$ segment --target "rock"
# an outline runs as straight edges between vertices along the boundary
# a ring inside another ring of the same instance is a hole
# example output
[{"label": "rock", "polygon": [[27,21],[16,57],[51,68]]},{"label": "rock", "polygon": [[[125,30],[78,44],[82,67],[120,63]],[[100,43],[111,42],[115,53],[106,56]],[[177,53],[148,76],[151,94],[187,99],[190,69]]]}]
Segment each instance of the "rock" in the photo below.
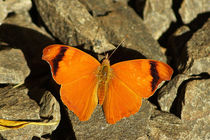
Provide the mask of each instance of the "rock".
[{"label": "rock", "polygon": [[146,138],[150,128],[150,126],[148,126],[148,122],[151,115],[154,109],[154,106],[146,100],[143,100],[143,102],[140,111],[133,115],[127,118],[125,118],[113,125],[107,124],[104,115],[102,111],[102,108],[99,104],[89,120],[84,122],[79,121],[79,120],[76,115],[74,115],[70,110],[69,112],[69,116],[70,116],[74,132],[75,132],[76,139],[89,139],[87,138],[96,139],[130,139],[132,136],[132,139],[136,139],[140,137],[142,137]]},{"label": "rock", "polygon": [[202,28],[197,31],[187,43],[183,49],[182,48],[181,54],[176,54],[181,56],[179,57],[178,61],[178,69],[180,73],[182,72],[189,75],[198,75],[202,73],[210,73],[210,66],[209,68],[210,62],[210,27],[210,18],[203,26]]},{"label": "rock", "polygon": [[14,88],[14,89],[10,86],[8,86],[4,88],[1,88],[1,95],[0,93],[1,98],[0,107],[1,105],[0,114],[0,118],[2,118],[10,120],[23,120],[25,119],[30,120],[28,119],[35,120],[40,119],[39,114],[39,107],[37,103],[29,98],[29,96],[27,95],[29,91],[27,88],[22,88],[18,90],[19,89]]},{"label": "rock", "polygon": [[152,35],[154,39],[158,40],[161,35],[167,30],[172,22],[176,22],[176,18],[173,12],[172,5],[173,0],[156,1],[158,0],[147,0],[144,8],[143,17],[145,25],[147,26]]},{"label": "rock", "polygon": [[1,95],[0,93],[1,99],[0,106],[0,117],[1,119],[12,120],[17,120],[22,121],[20,120],[29,121],[40,121],[44,116],[46,120],[48,116],[49,122],[56,122],[55,125],[39,125],[31,124],[26,126],[22,128],[9,130],[1,131],[0,132],[0,136],[4,138],[4,139],[19,140],[19,139],[24,140],[28,140],[33,138],[34,137],[40,137],[44,135],[52,133],[52,131],[56,128],[58,124],[60,119],[59,106],[57,102],[54,98],[53,96],[48,93],[45,93],[48,95],[44,95],[42,100],[41,101],[41,110],[40,112],[40,108],[37,103],[33,100],[29,98],[28,93],[30,92],[26,87],[14,88],[10,87],[12,86],[6,86],[8,87],[0,88]]},{"label": "rock", "polygon": [[144,58],[160,60],[164,62],[166,58],[162,52],[160,51],[160,47],[156,41],[152,38],[150,33],[149,33],[140,17],[135,13],[135,11],[127,6],[120,3],[111,3],[112,11],[108,13],[108,15],[96,17],[101,22],[102,26],[102,27],[106,32],[109,39],[112,44],[120,44],[121,40],[125,40],[122,44],[123,48],[118,50],[112,57],[116,56],[120,62],[120,57],[123,60]]},{"label": "rock", "polygon": [[172,109],[174,104],[173,104],[175,99],[177,98],[177,93],[180,92],[180,89],[184,88],[181,86],[186,79],[187,81],[190,77],[184,74],[178,74],[178,75],[174,77],[171,81],[169,81],[167,85],[160,89],[161,90],[157,93],[159,94],[158,97],[158,102],[162,111],[169,112],[171,112]]},{"label": "rock", "polygon": [[104,52],[104,50],[109,50],[114,48],[114,46],[108,42],[108,41],[105,36],[105,32],[100,28],[96,20],[91,16],[87,10],[84,5],[83,5],[78,1],[71,0],[69,1],[52,1],[48,0],[44,1],[35,0],[35,3],[42,18],[47,26],[54,36],[60,39],[64,44],[68,44],[72,46],[76,46],[81,45],[88,44],[88,43],[92,45],[95,52],[100,53]]},{"label": "rock", "polygon": [[43,131],[42,135],[52,134],[52,132],[56,129],[59,124],[61,118],[60,113],[60,107],[58,102],[55,98],[49,91],[45,91],[42,97],[41,98],[39,105],[40,105],[40,110],[39,114],[41,118],[48,118],[51,120],[48,122],[58,122],[54,125],[46,125],[44,128],[43,126]]},{"label": "rock", "polygon": [[188,26],[182,26],[176,30],[169,38],[167,42],[168,42],[168,46],[167,53],[168,53],[170,57],[171,55],[170,61],[172,65],[173,63],[173,66],[177,68],[179,66],[179,62],[177,60],[177,56],[181,54],[179,53],[182,52],[182,51],[185,46],[185,45],[190,38],[191,38],[192,34],[192,32]]},{"label": "rock", "polygon": [[[27,65],[30,69],[31,72],[30,75],[35,75],[35,77],[50,70],[47,69],[48,65],[42,60],[41,61],[42,52],[43,48],[50,44],[53,44],[54,42],[51,36],[44,30],[38,27],[34,24],[33,24],[31,19],[28,13],[27,12],[23,12],[21,13],[15,14],[12,16],[8,17],[0,27],[0,41],[7,43],[7,47],[19,49],[23,52],[22,56],[25,60],[24,59],[25,62],[20,61],[20,60],[16,60],[16,58],[11,58],[9,59],[14,59],[17,61],[15,62],[19,61],[22,63],[21,66],[27,63]],[[25,75],[25,79],[28,73],[23,71],[26,76]],[[4,58],[6,60],[9,58]],[[3,63],[8,62],[6,61]]]},{"label": "rock", "polygon": [[6,18],[7,14],[7,10],[5,5],[3,1],[1,0],[0,1],[0,26],[5,18]]},{"label": "rock", "polygon": [[20,13],[25,12],[30,10],[32,6],[32,1],[30,0],[3,0],[5,1],[0,0],[0,25],[1,25],[3,21],[7,16],[10,13]]},{"label": "rock", "polygon": [[209,0],[183,0],[181,6],[179,10],[179,13],[181,17],[183,22],[186,24],[190,23],[190,22],[198,16],[198,14],[201,14],[206,12],[210,12],[210,5],[209,7],[210,3]]},{"label": "rock", "polygon": [[13,84],[17,84],[24,83],[25,78],[29,75],[30,71],[29,67],[27,65],[23,52],[19,49],[13,49],[2,47],[0,48],[4,50],[1,50],[0,53],[0,83],[3,84],[9,84],[7,83]]},{"label": "rock", "polygon": [[190,131],[190,128],[186,125],[188,124],[183,123],[179,118],[172,114],[166,113],[156,110],[151,116],[149,121],[150,131],[148,135],[149,135],[149,139],[158,139],[165,140],[174,139],[185,140],[188,135]]},{"label": "rock", "polygon": [[194,80],[190,81],[186,84],[185,91],[186,91],[183,96],[185,98],[181,99],[180,97],[179,103],[182,107],[181,116],[181,118],[184,122],[185,123],[189,125],[191,131],[189,132],[188,137],[190,139],[210,139],[209,127],[210,121],[210,114],[209,110],[210,106],[210,99],[209,95],[210,91],[210,79],[205,79],[203,80]]},{"label": "rock", "polygon": [[[173,44],[171,48],[174,56],[181,56],[177,59],[175,59],[175,66],[178,67],[178,72],[179,74],[170,81],[169,82],[166,87],[160,90],[160,94],[158,98],[158,101],[160,106],[162,110],[169,112],[173,110],[175,106],[178,106],[174,100],[176,99],[176,100],[180,98],[178,94],[181,94],[182,89],[184,85],[185,85],[187,81],[196,78],[202,78],[206,77],[205,74],[209,76],[210,70],[209,66],[210,64],[210,53],[209,55],[210,49],[210,33],[209,35],[210,20],[204,24],[204,26],[195,33],[193,35],[187,31],[186,34],[179,38],[178,37],[173,39],[172,40],[172,44]],[[189,39],[185,45],[186,39],[187,37]],[[174,112],[177,114],[177,110],[176,108]],[[178,112],[180,112],[180,108],[179,110]]]},{"label": "rock", "polygon": [[6,5],[8,13],[14,12],[17,13],[22,13],[24,11],[29,11],[31,9],[32,5],[32,1],[30,0],[5,0],[4,3]]}]

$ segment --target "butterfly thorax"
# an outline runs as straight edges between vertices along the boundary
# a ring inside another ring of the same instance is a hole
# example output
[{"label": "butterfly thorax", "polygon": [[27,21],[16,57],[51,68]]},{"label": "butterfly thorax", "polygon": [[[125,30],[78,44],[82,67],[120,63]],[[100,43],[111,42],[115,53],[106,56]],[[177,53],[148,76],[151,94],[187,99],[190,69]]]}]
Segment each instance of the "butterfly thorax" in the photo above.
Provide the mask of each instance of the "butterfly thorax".
[{"label": "butterfly thorax", "polygon": [[98,83],[98,94],[99,104],[101,104],[102,105],[106,95],[107,95],[108,88],[110,77],[111,79],[111,70],[110,63],[108,59],[104,59],[100,67],[99,68],[98,75],[97,73]]}]

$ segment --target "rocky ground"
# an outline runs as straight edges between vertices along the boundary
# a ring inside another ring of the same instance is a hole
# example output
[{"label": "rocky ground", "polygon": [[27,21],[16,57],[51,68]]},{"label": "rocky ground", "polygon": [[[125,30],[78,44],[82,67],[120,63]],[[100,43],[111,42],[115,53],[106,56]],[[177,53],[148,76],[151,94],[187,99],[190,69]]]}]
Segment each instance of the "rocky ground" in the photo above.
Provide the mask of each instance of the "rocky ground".
[{"label": "rocky ground", "polygon": [[[31,124],[18,129],[12,128],[4,129],[0,129],[0,140],[22,140],[53,139],[57,140],[82,139],[123,139],[154,140],[158,139],[165,140],[171,139],[204,140],[210,139],[210,60],[210,4],[209,0],[180,0],[182,1],[168,0],[161,1],[153,0],[69,0],[64,1],[54,0],[0,0],[0,119],[26,121],[45,121],[47,125],[41,125]],[[52,79],[48,64],[41,59],[43,48],[50,44],[59,43],[74,46],[94,56],[100,60],[104,57],[103,52],[111,52],[124,38],[125,40],[121,46],[111,58],[111,63],[121,62],[119,61],[141,58],[146,58],[160,60],[168,64],[173,67],[174,73],[171,81],[164,83],[149,100],[144,100],[140,111],[131,117],[123,119],[114,125],[107,124],[101,107],[97,107],[90,120],[85,122],[80,122],[77,117],[62,104],[59,95],[59,87]],[[50,121],[55,123],[50,125]]]}]

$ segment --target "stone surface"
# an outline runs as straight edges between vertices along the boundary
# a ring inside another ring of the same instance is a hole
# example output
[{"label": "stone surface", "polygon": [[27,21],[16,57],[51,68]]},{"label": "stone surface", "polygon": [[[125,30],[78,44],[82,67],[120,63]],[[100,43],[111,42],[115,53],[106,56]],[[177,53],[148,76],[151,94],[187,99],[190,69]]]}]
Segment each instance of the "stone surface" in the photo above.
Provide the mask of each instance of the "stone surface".
[{"label": "stone surface", "polygon": [[0,0],[0,25],[1,25],[3,21],[7,16],[10,13],[20,13],[25,12],[30,10],[32,6],[32,1],[30,0],[3,0],[5,1]]},{"label": "stone surface", "polygon": [[164,62],[166,59],[164,54],[160,51],[160,47],[156,41],[152,38],[150,33],[149,33],[140,17],[138,17],[134,10],[127,6],[121,3],[111,3],[112,9],[115,9],[109,12],[109,14],[105,16],[100,16],[96,18],[101,22],[102,26],[102,27],[106,32],[109,39],[113,44],[119,44],[121,43],[123,39],[124,41],[121,46],[124,46],[118,50],[113,56],[114,58],[115,56],[119,59],[118,61],[126,60],[131,59],[144,58],[160,60]]},{"label": "stone surface", "polygon": [[7,87],[3,88],[1,88],[0,100],[1,98],[0,107],[0,118],[11,120],[26,119],[36,120],[40,119],[39,114],[39,107],[37,103],[29,98],[28,94],[29,90],[25,88],[19,89],[20,90],[14,89],[10,86]]},{"label": "stone surface", "polygon": [[192,139],[210,139],[210,131],[209,133],[210,126],[209,128],[210,120],[210,109],[209,111],[210,105],[210,95],[209,97],[210,89],[210,79],[205,79],[203,80],[194,80],[190,81],[186,84],[185,91],[186,91],[183,96],[184,96],[184,99],[178,101],[183,104],[182,105],[181,118],[184,122],[190,126],[190,130],[191,130],[188,135],[187,138]]},{"label": "stone surface", "polygon": [[[207,77],[202,75],[209,75],[210,71],[209,65],[210,65],[210,34],[209,35],[210,20],[209,20],[203,25],[204,26],[195,33],[193,35],[189,34],[184,35],[185,38],[183,38],[179,41],[176,40],[179,38],[174,38],[171,43],[174,43],[171,48],[174,56],[181,56],[177,59],[175,59],[175,66],[178,67],[178,71],[180,74],[173,78],[167,85],[167,86],[160,90],[160,93],[158,101],[162,110],[169,112],[169,111],[174,109],[175,106],[178,106],[174,100],[177,99],[182,98],[178,95],[181,94],[183,86],[185,85],[187,81],[196,78],[203,78]],[[175,109],[176,111],[180,112],[180,107],[179,105],[179,109]],[[187,32],[188,34],[188,30],[187,28]],[[187,37],[189,40],[187,41]],[[186,41],[187,43],[185,44]],[[172,50],[177,50],[175,51]]]},{"label": "stone surface", "polygon": [[178,69],[179,71],[189,75],[198,75],[205,72],[208,73],[210,73],[210,66],[209,68],[210,62],[210,22],[210,18],[203,26],[203,27],[196,32],[187,43],[184,48],[183,48],[180,56],[178,60],[178,65],[179,63]]},{"label": "stone surface", "polygon": [[147,26],[152,35],[154,39],[158,40],[161,35],[167,30],[172,22],[176,22],[176,18],[173,12],[172,7],[172,0],[163,0],[165,1],[159,0],[147,0],[144,8],[143,17],[145,25]]},{"label": "stone surface", "polygon": [[[182,48],[185,48],[185,45],[190,38],[191,38],[192,34],[192,32],[188,26],[182,26],[179,28],[169,37],[168,42],[168,49],[167,51],[170,57],[171,63],[172,65],[173,63],[173,66],[177,68],[179,65],[179,63],[176,58],[177,58],[177,55],[180,55],[180,51],[181,53],[184,49]],[[172,59],[173,58],[175,59]]]},{"label": "stone surface", "polygon": [[1,46],[0,57],[0,83],[3,84],[9,84],[7,83],[13,84],[17,84],[24,83],[25,78],[29,75],[30,71],[29,67],[27,65],[23,52],[19,49],[9,49],[11,48]]},{"label": "stone surface", "polygon": [[[36,26],[32,21],[28,13],[27,12],[23,12],[21,13],[15,14],[12,16],[8,17],[0,27],[0,41],[4,42],[8,45],[3,45],[10,48],[20,49],[23,52],[25,61],[27,61],[23,63],[22,61],[22,64],[27,63],[27,65],[30,69],[31,72],[29,76],[34,75],[39,75],[49,70],[45,69],[49,66],[42,60],[41,61],[42,52],[43,48],[50,44],[53,44],[54,42],[51,36],[44,30]],[[12,59],[16,59],[14,58],[9,58]],[[26,74],[28,73],[23,73]]]},{"label": "stone surface", "polygon": [[190,77],[184,74],[180,74],[176,75],[169,83],[168,81],[168,84],[161,89],[160,89],[158,97],[158,102],[162,111],[170,112],[173,106],[174,100],[176,99],[177,95],[177,94],[182,87],[181,85],[184,81],[189,79]]},{"label": "stone surface", "polygon": [[0,0],[0,25],[1,25],[3,21],[6,17],[7,16],[7,12],[8,12],[4,3],[2,0]]},{"label": "stone surface", "polygon": [[42,18],[47,26],[54,36],[60,39],[64,44],[68,44],[72,46],[76,46],[81,45],[88,44],[88,43],[92,45],[95,52],[100,53],[104,52],[104,50],[109,50],[114,48],[114,46],[108,42],[108,41],[105,36],[105,32],[100,28],[96,20],[91,16],[87,10],[84,5],[83,5],[78,1],[71,0],[69,1],[57,1],[59,0],[53,1],[47,0],[43,1],[35,0],[35,3]]},{"label": "stone surface", "polygon": [[48,119],[52,119],[48,122],[56,122],[56,124],[54,125],[37,125],[31,124],[19,129],[0,131],[0,135],[5,139],[16,140],[28,140],[33,138],[34,137],[40,137],[44,135],[52,133],[52,132],[57,126],[59,122],[60,118],[59,107],[58,103],[50,93],[46,93],[43,97],[41,101],[41,110],[37,103],[33,100],[29,98],[28,94],[30,94],[30,90],[29,90],[25,87],[14,88],[10,86],[6,86],[8,87],[0,88],[1,95],[0,93],[0,99],[2,99],[0,103],[0,118],[10,120],[14,120],[35,121],[39,121],[42,119],[40,118]]},{"label": "stone surface", "polygon": [[20,13],[24,11],[29,11],[31,9],[32,5],[32,1],[30,0],[5,0],[4,3],[6,5],[8,13],[14,12],[16,13]]},{"label": "stone surface", "polygon": [[179,10],[179,13],[181,17],[183,22],[186,24],[190,23],[190,22],[198,16],[198,14],[201,14],[206,12],[210,12],[210,1],[208,0],[183,0],[183,1]]},{"label": "stone surface", "polygon": [[133,139],[137,139],[139,137],[147,137],[147,135],[146,135],[149,131],[149,129],[148,122],[153,110],[154,110],[154,106],[152,106],[152,104],[147,101],[143,101],[140,111],[134,115],[130,116],[129,118],[125,118],[113,125],[107,124],[104,115],[102,111],[102,107],[98,105],[96,109],[89,120],[84,122],[79,121],[79,120],[76,115],[74,115],[70,110],[69,113],[74,131],[77,139],[123,139],[129,139],[132,137]]},{"label": "stone surface", "polygon": [[183,123],[179,118],[172,114],[161,112],[157,110],[151,115],[149,122],[150,130],[149,134],[149,139],[158,139],[165,140],[174,139],[185,140],[188,135],[188,134],[190,131],[190,129],[187,124]]}]

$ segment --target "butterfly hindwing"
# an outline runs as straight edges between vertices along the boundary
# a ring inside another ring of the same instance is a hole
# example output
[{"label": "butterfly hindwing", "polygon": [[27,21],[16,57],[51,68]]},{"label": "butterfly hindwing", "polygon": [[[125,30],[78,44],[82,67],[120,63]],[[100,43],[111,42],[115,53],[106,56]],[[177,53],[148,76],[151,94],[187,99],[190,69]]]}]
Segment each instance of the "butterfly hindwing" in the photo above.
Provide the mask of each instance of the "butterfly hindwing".
[{"label": "butterfly hindwing", "polygon": [[63,84],[62,83],[60,91],[61,95],[61,99],[66,106],[67,106],[69,110],[73,111],[78,117],[81,120],[79,121],[84,121],[88,120],[96,107],[98,103],[97,92],[97,88],[98,88],[96,79],[93,75],[89,74],[79,78],[79,79],[69,83]]},{"label": "butterfly hindwing", "polygon": [[110,80],[109,85],[108,93],[105,98],[103,105],[103,108],[107,122],[111,124],[115,124],[118,121],[124,117],[128,117],[131,115],[136,113],[140,108],[142,102],[142,98],[139,96],[133,91],[122,81],[116,76],[113,75],[112,79]]}]

